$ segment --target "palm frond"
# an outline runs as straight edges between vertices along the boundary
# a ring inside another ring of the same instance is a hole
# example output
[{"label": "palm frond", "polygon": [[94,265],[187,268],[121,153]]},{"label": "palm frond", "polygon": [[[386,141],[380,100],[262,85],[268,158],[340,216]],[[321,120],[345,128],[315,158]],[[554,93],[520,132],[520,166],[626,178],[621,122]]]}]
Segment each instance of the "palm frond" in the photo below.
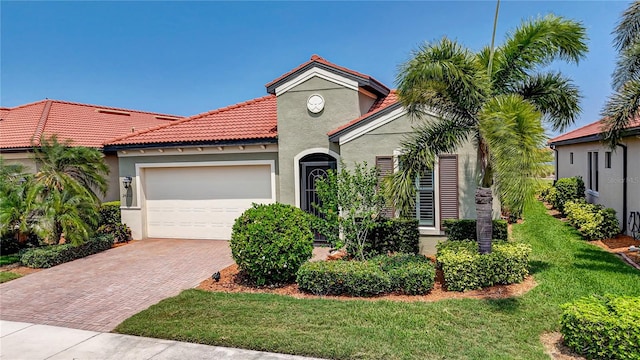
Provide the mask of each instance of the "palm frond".
[{"label": "palm frond", "polygon": [[574,123],[581,110],[579,104],[581,97],[577,86],[568,78],[559,73],[544,73],[526,77],[523,81],[514,84],[512,91],[533,104],[545,117],[545,121],[551,124],[554,130],[564,132],[566,128]]},{"label": "palm frond", "polygon": [[399,97],[401,102],[412,115],[419,117],[428,109],[435,111],[438,115],[461,120],[467,120],[472,119],[488,94],[488,78],[486,74],[486,70],[481,67],[473,53],[456,42],[445,37],[438,42],[426,44],[416,51],[411,59],[401,66],[397,80]]},{"label": "palm frond", "polygon": [[479,127],[481,135],[488,146],[491,154],[491,163],[495,178],[495,183],[503,206],[513,214],[520,215],[524,207],[533,200],[535,191],[538,187],[537,175],[541,173],[545,158],[544,148],[545,134],[540,120],[542,115],[534,106],[519,95],[499,95],[487,102],[481,111]]},{"label": "palm frond", "polygon": [[612,81],[614,89],[619,89],[627,82],[637,77],[640,72],[640,41],[630,45],[620,52],[617,62]]},{"label": "palm frond", "polygon": [[452,153],[477,130],[475,123],[458,121],[450,119],[444,119],[434,122],[425,122],[414,128],[413,132],[404,139],[401,145],[402,153],[399,157],[399,168],[396,172],[385,179],[383,189],[385,199],[391,199],[392,206],[402,211],[410,210],[415,204],[415,181],[418,175],[425,169],[432,169],[437,156],[444,153]]},{"label": "palm frond", "polygon": [[614,42],[616,48],[620,51],[622,51],[637,42],[640,34],[640,2],[634,1],[624,12],[620,21],[613,32],[616,36]]},{"label": "palm frond", "polygon": [[587,54],[586,35],[586,28],[579,22],[550,14],[544,17],[526,21],[514,31],[509,34],[504,44],[495,50],[496,58],[502,60],[495,63],[499,68],[494,67],[492,79],[495,91],[507,90],[506,85],[519,81],[524,80],[531,70],[544,66],[555,60],[560,60],[572,63],[577,63]]},{"label": "palm frond", "polygon": [[614,149],[622,137],[626,128],[631,124],[632,120],[640,115],[640,80],[635,79],[626,82],[622,87],[609,98],[602,113],[605,118],[603,126],[603,140],[610,148]]}]

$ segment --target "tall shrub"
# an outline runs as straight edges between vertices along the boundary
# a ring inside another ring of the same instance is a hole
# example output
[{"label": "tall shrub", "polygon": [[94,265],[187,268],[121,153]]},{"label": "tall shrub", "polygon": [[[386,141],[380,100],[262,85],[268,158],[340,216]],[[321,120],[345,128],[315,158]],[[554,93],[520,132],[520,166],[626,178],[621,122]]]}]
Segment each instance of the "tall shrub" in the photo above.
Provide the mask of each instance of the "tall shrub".
[{"label": "tall shrub", "polygon": [[554,201],[552,204],[555,208],[564,213],[564,206],[567,201],[577,201],[584,200],[585,196],[585,187],[583,179],[579,176],[559,179],[554,186],[556,188]]},{"label": "tall shrub", "polygon": [[327,178],[316,182],[317,194],[321,204],[316,204],[321,216],[317,221],[319,229],[322,233],[333,246],[339,248],[345,246],[350,255],[363,261],[366,257],[365,248],[369,234],[375,227],[384,203],[383,197],[378,191],[378,173],[376,168],[367,168],[367,162],[357,163],[352,171],[348,170],[345,164],[341,162],[341,170],[337,171],[329,170]]}]

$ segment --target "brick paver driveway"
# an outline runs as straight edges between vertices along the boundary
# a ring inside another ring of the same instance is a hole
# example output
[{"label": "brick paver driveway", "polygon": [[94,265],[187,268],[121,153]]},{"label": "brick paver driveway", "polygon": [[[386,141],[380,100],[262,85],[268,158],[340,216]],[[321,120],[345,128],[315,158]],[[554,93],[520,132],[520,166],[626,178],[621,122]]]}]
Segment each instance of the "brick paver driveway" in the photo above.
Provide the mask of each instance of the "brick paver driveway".
[{"label": "brick paver driveway", "polygon": [[228,241],[150,239],[141,241],[134,241],[127,245],[35,273],[0,285],[0,319],[97,331],[110,331],[127,318],[168,297],[176,295],[185,289],[194,287],[213,273],[233,263]]}]

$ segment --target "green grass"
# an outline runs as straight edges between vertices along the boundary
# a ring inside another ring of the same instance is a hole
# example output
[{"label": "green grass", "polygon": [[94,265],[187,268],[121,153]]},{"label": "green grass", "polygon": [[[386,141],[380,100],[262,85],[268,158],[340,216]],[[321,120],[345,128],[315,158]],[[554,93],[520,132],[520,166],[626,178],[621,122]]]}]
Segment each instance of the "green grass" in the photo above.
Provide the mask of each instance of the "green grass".
[{"label": "green grass", "polygon": [[117,327],[115,332],[201,343],[337,359],[547,359],[539,339],[540,333],[559,330],[560,305],[586,295],[610,293],[640,296],[640,272],[624,264],[616,257],[581,240],[573,228],[547,215],[542,204],[537,203],[525,213],[526,223],[514,226],[514,237],[533,246],[532,271],[539,285],[522,297],[499,300],[449,300],[431,303],[415,303],[320,300],[302,300],[278,295],[210,293],[198,290],[188,290],[175,297],[167,299],[128,319]]},{"label": "green grass", "polygon": [[0,266],[8,265],[11,264],[16,263],[20,261],[20,256],[16,254],[11,254],[13,255],[0,255]]},{"label": "green grass", "polygon": [[0,272],[0,283],[2,283],[15,279],[19,278],[23,275],[20,275],[15,273],[9,272],[3,271],[5,272]]}]

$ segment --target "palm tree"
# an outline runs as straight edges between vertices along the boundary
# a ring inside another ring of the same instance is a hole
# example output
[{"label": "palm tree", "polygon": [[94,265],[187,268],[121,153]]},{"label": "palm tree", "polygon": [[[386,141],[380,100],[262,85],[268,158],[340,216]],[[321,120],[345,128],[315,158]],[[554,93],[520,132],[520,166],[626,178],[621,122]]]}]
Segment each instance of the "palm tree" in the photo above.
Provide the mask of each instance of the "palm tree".
[{"label": "palm tree", "polygon": [[615,46],[619,52],[618,62],[613,77],[614,94],[609,98],[603,110],[602,114],[605,118],[603,129],[604,133],[603,140],[614,150],[625,130],[634,118],[640,115],[640,2],[635,0],[623,14],[621,19],[614,32],[615,36]]},{"label": "palm tree", "polygon": [[16,240],[20,241],[24,241],[30,231],[29,212],[27,201],[28,186],[32,178],[25,172],[24,166],[17,164],[4,164],[0,157],[0,178],[3,179],[0,183],[0,236],[10,234],[15,236]]},{"label": "palm tree", "polygon": [[397,208],[408,209],[414,205],[414,180],[424,169],[432,168],[438,154],[455,152],[461,145],[470,140],[476,143],[479,174],[476,195],[477,231],[480,253],[491,253],[492,223],[492,185],[496,189],[506,209],[519,215],[526,203],[532,199],[535,188],[535,177],[542,169],[544,154],[543,149],[545,136],[542,121],[550,124],[553,129],[561,131],[574,122],[579,112],[579,91],[572,81],[558,72],[544,71],[543,67],[557,60],[578,63],[587,51],[585,28],[581,23],[552,15],[546,17],[527,21],[508,35],[504,43],[493,51],[489,46],[476,53],[445,37],[439,41],[425,44],[415,52],[412,58],[401,67],[397,80],[400,101],[414,118],[420,119],[428,111],[436,113],[440,120],[418,123],[413,134],[403,141],[403,154],[400,159],[400,170],[387,180],[387,192]]},{"label": "palm tree", "polygon": [[33,230],[39,237],[50,243],[58,243],[62,234],[74,244],[81,243],[88,238],[97,224],[98,214],[99,198],[95,191],[105,194],[107,190],[107,183],[106,176],[109,171],[102,154],[96,149],[84,147],[70,147],[70,142],[60,143],[54,135],[50,139],[42,138],[39,147],[34,147],[34,159],[38,168],[27,196],[30,211],[34,219]]},{"label": "palm tree", "polygon": [[84,147],[70,147],[70,141],[60,143],[55,135],[48,139],[44,137],[41,138],[39,147],[34,147],[34,159],[37,165],[38,171],[35,176],[36,182],[45,185],[42,191],[62,191],[67,187],[78,185],[86,189],[93,198],[98,202],[99,198],[95,191],[105,195],[108,188],[107,177],[109,169],[101,153],[96,149]]}]

